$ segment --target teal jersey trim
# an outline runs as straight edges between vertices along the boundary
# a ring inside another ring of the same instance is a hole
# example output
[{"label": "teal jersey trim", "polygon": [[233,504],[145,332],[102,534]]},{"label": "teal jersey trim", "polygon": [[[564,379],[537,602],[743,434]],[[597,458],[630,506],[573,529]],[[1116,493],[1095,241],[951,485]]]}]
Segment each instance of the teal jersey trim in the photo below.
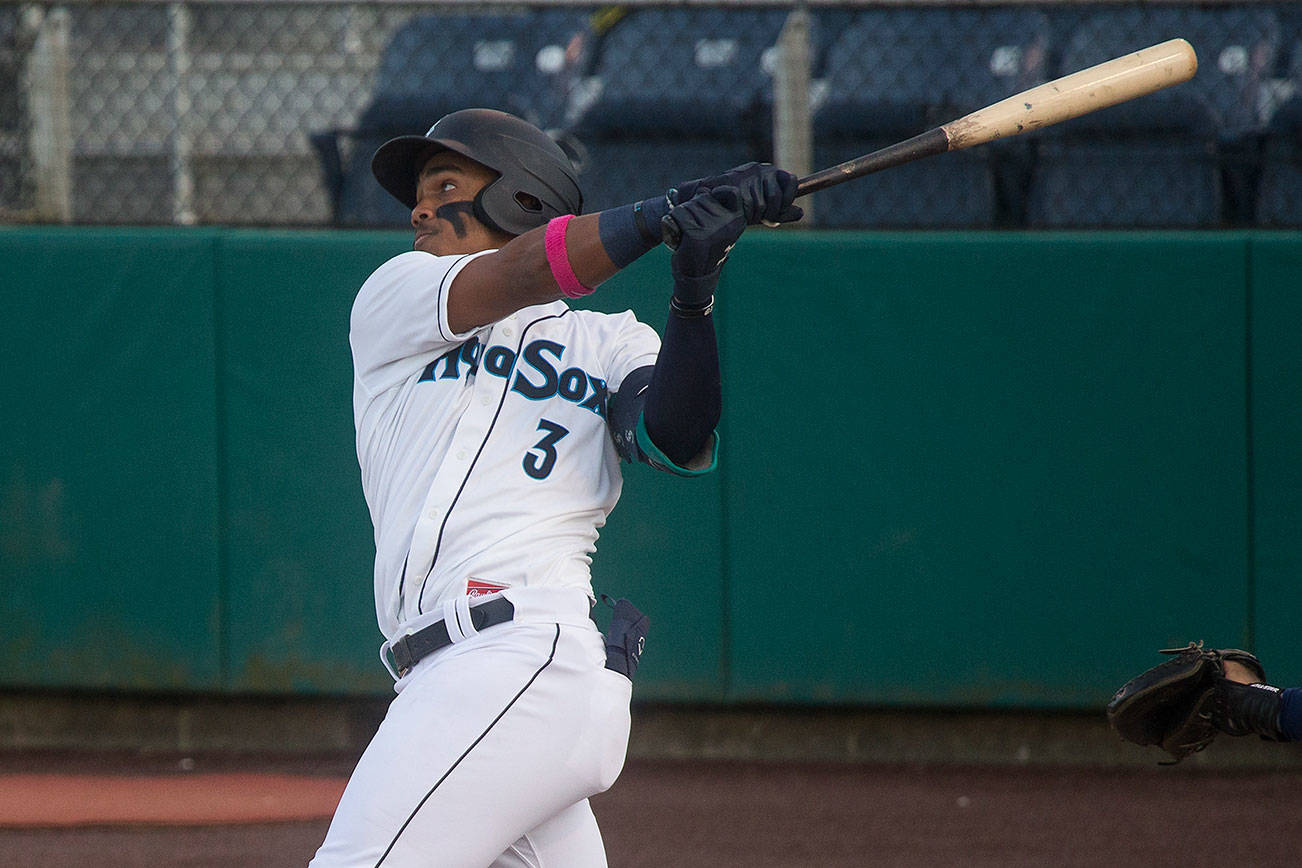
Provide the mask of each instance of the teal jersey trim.
[{"label": "teal jersey trim", "polygon": [[651,440],[646,430],[644,416],[639,415],[636,431],[637,444],[650,465],[678,476],[689,477],[701,476],[714,470],[717,465],[719,442],[719,437],[717,431],[712,432],[712,448],[710,462],[705,468],[695,470],[681,467],[668,458]]}]

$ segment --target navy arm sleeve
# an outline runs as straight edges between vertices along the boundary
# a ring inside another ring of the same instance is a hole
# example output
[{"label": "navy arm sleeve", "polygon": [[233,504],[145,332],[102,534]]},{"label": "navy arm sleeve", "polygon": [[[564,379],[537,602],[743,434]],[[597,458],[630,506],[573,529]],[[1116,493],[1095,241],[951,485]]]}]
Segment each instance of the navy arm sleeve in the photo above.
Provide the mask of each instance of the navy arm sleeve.
[{"label": "navy arm sleeve", "polygon": [[[609,422],[618,452],[625,461],[641,461],[672,472],[689,475],[705,470],[688,470],[689,465],[700,461],[716,441],[715,430],[721,415],[721,382],[716,339],[711,315],[684,317],[671,312],[656,365],[631,372],[611,399]],[[715,463],[710,453],[709,468]]]}]

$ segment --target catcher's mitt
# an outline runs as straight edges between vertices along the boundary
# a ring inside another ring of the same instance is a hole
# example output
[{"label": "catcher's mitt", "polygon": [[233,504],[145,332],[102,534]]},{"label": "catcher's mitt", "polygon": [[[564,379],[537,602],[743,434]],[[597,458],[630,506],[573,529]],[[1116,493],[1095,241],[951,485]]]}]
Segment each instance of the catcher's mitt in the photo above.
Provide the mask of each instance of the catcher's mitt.
[{"label": "catcher's mitt", "polygon": [[1173,757],[1173,765],[1191,754],[1202,750],[1213,741],[1218,731],[1213,722],[1217,682],[1224,678],[1224,661],[1233,660],[1255,670],[1259,681],[1265,681],[1264,669],[1258,658],[1248,652],[1236,649],[1204,649],[1201,640],[1182,648],[1161,650],[1173,658],[1153,667],[1129,681],[1116,692],[1106,708],[1109,725],[1124,739],[1139,745],[1158,745]]}]

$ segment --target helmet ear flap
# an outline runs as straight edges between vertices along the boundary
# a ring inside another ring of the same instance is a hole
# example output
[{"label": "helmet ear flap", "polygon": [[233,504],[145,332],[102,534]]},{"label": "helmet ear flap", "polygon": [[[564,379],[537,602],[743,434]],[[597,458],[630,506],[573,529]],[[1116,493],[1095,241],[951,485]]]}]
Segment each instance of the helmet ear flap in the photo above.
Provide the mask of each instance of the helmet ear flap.
[{"label": "helmet ear flap", "polygon": [[[553,204],[528,191],[508,184],[508,179],[499,177],[483,187],[472,200],[473,213],[480,222],[491,229],[513,236],[522,234],[532,228],[543,225],[552,217],[558,216],[563,212]],[[495,213],[499,219],[492,218]]]},{"label": "helmet ear flap", "polygon": [[483,203],[485,193],[499,181],[495,180],[484,187],[477,193],[472,201],[472,211],[476,219],[482,224],[491,230],[508,235],[516,234],[509,232],[492,219]]}]

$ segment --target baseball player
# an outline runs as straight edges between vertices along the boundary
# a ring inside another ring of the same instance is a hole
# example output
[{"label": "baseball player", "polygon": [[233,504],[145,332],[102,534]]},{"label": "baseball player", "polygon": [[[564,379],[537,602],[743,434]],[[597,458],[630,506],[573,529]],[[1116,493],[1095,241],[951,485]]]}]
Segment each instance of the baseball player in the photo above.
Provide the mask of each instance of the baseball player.
[{"label": "baseball player", "polygon": [[[599,531],[621,493],[621,461],[641,461],[682,477],[707,473],[715,464],[721,383],[711,313],[721,266],[746,225],[798,221],[795,177],[766,164],[749,164],[635,204],[580,217],[582,198],[573,167],[551,138],[516,116],[473,108],[442,117],[426,134],[387,141],[372,158],[378,182],[411,209],[415,248],[382,264],[360,287],[351,318],[357,451],[377,544],[374,583],[383,662],[394,677],[397,695],[349,782],[313,866],[604,866],[604,847],[587,798],[610,787],[622,768],[627,744],[631,685],[647,619],[621,599],[604,642],[589,614],[595,599],[588,569]],[[672,261],[673,291],[663,338],[628,312],[612,315],[571,309],[565,299],[581,297],[659,243],[666,218],[677,242]]]}]

